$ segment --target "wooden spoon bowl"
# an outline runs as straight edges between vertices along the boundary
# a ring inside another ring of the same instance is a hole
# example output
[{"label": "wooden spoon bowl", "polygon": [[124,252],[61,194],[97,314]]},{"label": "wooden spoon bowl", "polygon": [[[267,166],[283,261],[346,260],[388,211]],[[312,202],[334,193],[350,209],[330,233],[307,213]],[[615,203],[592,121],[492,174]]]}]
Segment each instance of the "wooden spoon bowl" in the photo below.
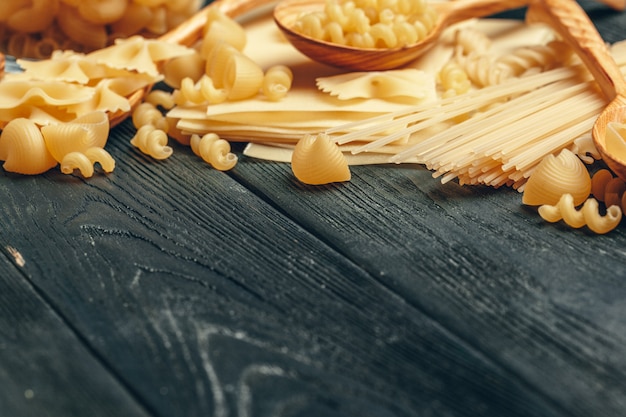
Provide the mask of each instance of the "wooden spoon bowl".
[{"label": "wooden spoon bowl", "polygon": [[358,71],[387,70],[399,67],[410,62],[423,54],[435,44],[444,29],[455,23],[472,18],[487,16],[499,12],[524,6],[528,4],[529,0],[466,0],[435,2],[431,3],[437,12],[437,21],[434,27],[427,36],[417,43],[401,47],[391,48],[361,48],[337,44],[307,36],[294,30],[295,23],[303,12],[322,11],[325,4],[325,0],[282,0],[274,10],[274,20],[291,44],[302,53],[315,61],[337,67]]},{"label": "wooden spoon bowl", "polygon": [[612,122],[626,123],[626,82],[619,67],[613,58],[606,44],[588,16],[575,0],[537,0],[528,8],[527,21],[541,21],[552,26],[574,49],[594,78],[609,103],[597,119],[592,129],[592,136],[596,147],[604,161],[611,170],[622,179],[626,181],[626,143],[612,144],[607,143],[607,125]]}]

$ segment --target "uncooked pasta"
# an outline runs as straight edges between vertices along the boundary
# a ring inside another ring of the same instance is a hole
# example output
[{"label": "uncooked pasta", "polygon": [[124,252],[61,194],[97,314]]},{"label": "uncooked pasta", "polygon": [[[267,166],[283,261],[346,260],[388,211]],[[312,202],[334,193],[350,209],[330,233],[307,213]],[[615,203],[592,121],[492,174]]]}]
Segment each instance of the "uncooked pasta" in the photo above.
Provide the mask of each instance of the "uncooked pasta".
[{"label": "uncooked pasta", "polygon": [[197,11],[203,3],[199,0],[161,0],[157,2],[147,2],[143,0],[85,0],[79,1],[55,0],[4,1],[0,5],[0,48],[14,56],[36,58],[46,58],[56,49],[69,49],[82,52],[91,51],[112,44],[115,39],[139,35],[146,37],[154,37],[162,34],[176,26]]},{"label": "uncooked pasta", "polygon": [[395,48],[418,42],[423,39],[432,31],[438,15],[435,9],[424,0],[409,1],[401,0],[391,0],[379,3],[362,0],[327,0],[323,11],[310,12],[304,13],[299,17],[294,26],[294,30],[314,39],[318,39],[338,44],[366,48]]}]

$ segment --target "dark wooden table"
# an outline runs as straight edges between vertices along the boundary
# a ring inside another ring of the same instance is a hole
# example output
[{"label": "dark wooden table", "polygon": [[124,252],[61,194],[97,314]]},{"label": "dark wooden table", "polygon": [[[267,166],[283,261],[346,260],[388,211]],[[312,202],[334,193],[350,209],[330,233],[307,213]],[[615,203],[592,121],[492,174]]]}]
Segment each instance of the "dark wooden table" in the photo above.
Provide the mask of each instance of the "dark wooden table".
[{"label": "dark wooden table", "polygon": [[[602,236],[543,222],[534,211],[521,205],[521,195],[512,190],[442,184],[425,169],[414,166],[355,166],[351,183],[310,188],[295,181],[288,165],[244,158],[228,173],[215,171],[180,145],[166,162],[154,162],[128,144],[134,129],[126,122],[114,130],[107,148],[118,162],[114,173],[85,180],[55,171],[32,177],[0,174],[0,417],[110,417],[143,416],[167,417],[354,416],[358,417],[507,416],[617,417],[626,415],[626,229]],[[626,39],[626,17],[598,3],[583,3],[607,41]]]}]

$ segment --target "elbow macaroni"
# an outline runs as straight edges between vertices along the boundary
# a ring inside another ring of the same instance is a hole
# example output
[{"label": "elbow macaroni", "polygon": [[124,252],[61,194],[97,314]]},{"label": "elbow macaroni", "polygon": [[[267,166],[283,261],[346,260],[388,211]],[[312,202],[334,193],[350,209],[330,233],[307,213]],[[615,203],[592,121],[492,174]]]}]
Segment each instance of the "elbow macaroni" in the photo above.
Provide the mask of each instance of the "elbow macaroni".
[{"label": "elbow macaroni", "polygon": [[156,1],[134,0],[53,0],[11,1],[4,0],[0,6],[0,42],[0,47],[9,54],[19,57],[47,58],[54,49],[70,49],[83,52],[91,51],[112,44],[114,39],[138,34],[147,37],[157,36],[176,26],[185,18],[189,17],[201,7],[201,0],[162,0]]}]

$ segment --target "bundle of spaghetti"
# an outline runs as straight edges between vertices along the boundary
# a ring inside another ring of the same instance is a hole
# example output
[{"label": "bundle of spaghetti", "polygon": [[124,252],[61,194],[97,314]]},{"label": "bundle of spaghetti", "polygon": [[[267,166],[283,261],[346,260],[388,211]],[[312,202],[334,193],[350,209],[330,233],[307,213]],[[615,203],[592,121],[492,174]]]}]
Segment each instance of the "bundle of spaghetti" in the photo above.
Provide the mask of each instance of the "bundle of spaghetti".
[{"label": "bundle of spaghetti", "polygon": [[[408,135],[409,139],[399,152],[389,158],[389,162],[399,163],[411,160],[424,165],[433,172],[433,177],[440,178],[443,183],[456,179],[462,184],[484,184],[495,187],[510,186],[522,192],[526,181],[537,165],[545,156],[573,146],[574,140],[589,133],[596,119],[606,104],[585,68],[579,63],[517,78],[511,78],[499,84],[472,91],[463,95],[441,99],[438,106],[419,107],[327,130],[327,134],[353,130],[347,134],[340,134],[332,139],[339,144],[355,143],[352,153],[369,152],[383,152],[390,144],[397,145],[399,139]],[[613,48],[613,55],[622,69],[626,70],[626,48]],[[395,132],[381,136],[380,132]],[[428,136],[422,133],[430,128]],[[463,121],[457,122],[465,114]]]}]

